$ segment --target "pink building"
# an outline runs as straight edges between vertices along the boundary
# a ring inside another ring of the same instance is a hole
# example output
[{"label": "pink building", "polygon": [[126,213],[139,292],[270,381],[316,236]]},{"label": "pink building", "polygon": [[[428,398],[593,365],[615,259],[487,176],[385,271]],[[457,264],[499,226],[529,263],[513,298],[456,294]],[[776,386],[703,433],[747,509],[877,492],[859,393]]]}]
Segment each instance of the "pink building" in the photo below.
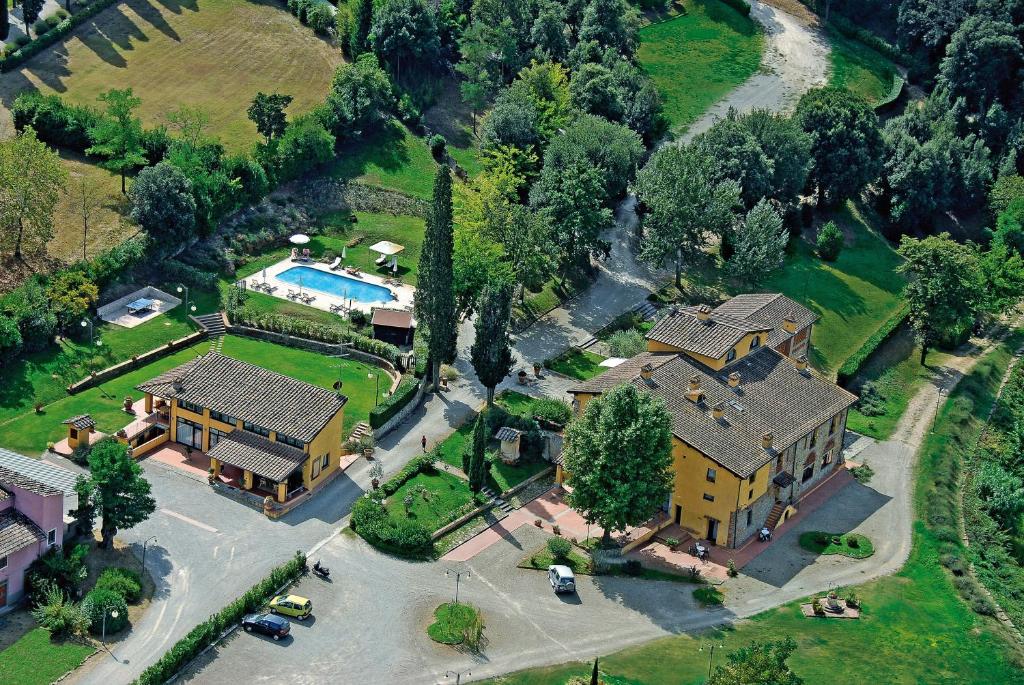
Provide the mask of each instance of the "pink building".
[{"label": "pink building", "polygon": [[73,486],[75,475],[67,470],[0,449],[0,612],[17,604],[23,596],[26,570],[33,561],[52,547],[62,545],[65,531],[65,492]]}]

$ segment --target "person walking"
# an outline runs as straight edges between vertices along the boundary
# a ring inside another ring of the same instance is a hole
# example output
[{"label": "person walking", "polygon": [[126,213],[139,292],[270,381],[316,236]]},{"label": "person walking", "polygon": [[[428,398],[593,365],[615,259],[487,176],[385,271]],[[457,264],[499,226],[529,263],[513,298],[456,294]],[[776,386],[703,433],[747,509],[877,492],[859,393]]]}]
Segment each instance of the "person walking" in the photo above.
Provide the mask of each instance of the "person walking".
[{"label": "person walking", "polygon": [[426,450],[427,443],[427,439],[425,435],[424,434],[421,438],[421,443],[422,449],[424,453],[428,450]]}]

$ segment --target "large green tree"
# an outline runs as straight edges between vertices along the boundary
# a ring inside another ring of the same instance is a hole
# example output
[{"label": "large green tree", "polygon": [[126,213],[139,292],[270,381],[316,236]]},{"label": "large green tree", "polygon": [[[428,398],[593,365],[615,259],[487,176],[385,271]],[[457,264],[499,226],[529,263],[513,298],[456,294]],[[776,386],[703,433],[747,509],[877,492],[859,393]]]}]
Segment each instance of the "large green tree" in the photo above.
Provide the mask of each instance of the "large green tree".
[{"label": "large green tree", "polygon": [[339,140],[346,137],[370,134],[387,121],[393,102],[391,81],[381,67],[376,56],[372,54],[363,54],[354,63],[341,65],[333,75],[332,86],[324,106],[318,112],[324,124]]},{"label": "large green tree", "polygon": [[996,102],[1013,107],[1019,98],[1019,86],[1020,70],[1024,62],[1024,49],[1021,44],[1021,27],[1016,27],[1008,21],[1001,21],[979,14],[966,19],[953,36],[940,67],[939,82],[949,90],[950,101],[962,96],[971,112],[984,112]]},{"label": "large green tree", "polygon": [[819,204],[838,203],[859,193],[866,184],[876,179],[880,171],[884,148],[877,115],[867,102],[845,88],[827,87],[809,90],[799,101],[795,114],[802,127],[811,137],[813,162],[809,180],[817,188]]},{"label": "large green tree", "polygon": [[985,282],[976,250],[970,246],[960,244],[951,239],[948,232],[918,240],[904,235],[897,252],[906,260],[897,270],[910,278],[903,294],[910,307],[909,318],[921,344],[921,364],[925,363],[927,352],[939,342],[956,342],[967,336],[985,300]]},{"label": "large green tree", "polygon": [[104,438],[93,446],[88,458],[92,481],[95,487],[95,501],[101,517],[101,546],[109,550],[118,531],[128,529],[146,520],[155,509],[156,504],[151,494],[150,484],[143,476],[141,467],[131,456],[128,447],[111,438]]},{"label": "large green tree", "polygon": [[248,118],[256,124],[257,131],[266,138],[268,145],[272,139],[277,138],[284,134],[287,122],[284,110],[292,102],[293,96],[275,93],[266,94],[261,91],[256,94],[247,111]]},{"label": "large green tree", "polygon": [[174,243],[189,239],[195,231],[197,206],[193,193],[192,183],[185,173],[171,163],[165,161],[141,171],[133,182],[129,191],[130,218],[159,241],[167,240]]},{"label": "large green tree", "polygon": [[509,334],[509,328],[511,309],[511,290],[507,285],[497,284],[486,287],[480,297],[480,302],[475,323],[475,338],[471,350],[471,362],[481,383],[486,389],[488,407],[493,406],[495,387],[512,371],[513,359]]},{"label": "large green tree", "polygon": [[105,116],[98,118],[95,126],[88,131],[92,145],[86,150],[87,154],[97,155],[104,158],[99,164],[104,168],[120,175],[122,193],[126,193],[126,174],[134,168],[145,165],[146,159],[142,143],[143,134],[141,121],[134,113],[141,103],[141,99],[134,96],[131,88],[125,89],[112,89],[100,94],[98,98],[105,106]]},{"label": "large green tree", "polygon": [[395,76],[397,82],[401,82],[403,65],[408,71],[407,76],[411,79],[414,74],[428,72],[434,68],[439,56],[440,47],[437,28],[433,11],[424,0],[385,0],[374,9],[369,41],[382,63],[388,67]]},{"label": "large green tree", "polygon": [[349,42],[351,56],[355,58],[370,49],[369,38],[373,17],[373,0],[355,0],[352,16],[351,36]]},{"label": "large green tree", "polygon": [[732,240],[733,252],[726,265],[728,272],[749,286],[763,280],[773,271],[782,265],[789,236],[783,224],[783,220],[767,200],[762,199],[746,215],[743,221],[737,226]]},{"label": "large green tree", "polygon": [[487,471],[486,447],[487,441],[485,412],[480,412],[475,421],[469,459],[469,470],[467,474],[472,492],[478,492],[486,485]]},{"label": "large green tree", "polygon": [[624,384],[590,400],[582,413],[567,426],[563,457],[572,491],[566,500],[589,521],[601,525],[607,541],[613,531],[620,531],[647,521],[667,499],[672,487],[672,449],[671,420],[662,400],[630,384]]},{"label": "large green tree", "polygon": [[29,244],[35,249],[43,250],[53,234],[53,214],[67,181],[67,172],[57,153],[37,138],[35,131],[27,126],[22,132],[13,138],[0,142],[0,249],[12,250],[15,259],[21,259],[24,245]]},{"label": "large green tree", "polygon": [[[415,295],[415,306],[418,317],[424,321],[427,327],[427,337],[431,371],[430,379],[436,384],[440,374],[440,363],[450,363],[455,359],[458,328],[456,302],[453,284],[453,262],[454,234],[452,210],[452,184],[450,168],[446,165],[438,167],[434,182],[432,207],[428,216],[418,270],[419,285]],[[424,385],[429,380],[425,376]]]},{"label": "large green tree", "polygon": [[790,636],[783,640],[764,642],[756,641],[747,646],[739,648],[728,655],[728,664],[717,667],[711,678],[707,681],[707,685],[802,685],[803,680],[792,671],[786,662],[796,648],[796,643]]},{"label": "large green tree", "polygon": [[681,284],[682,264],[701,255],[712,236],[725,237],[732,226],[741,203],[741,188],[735,180],[720,180],[716,161],[697,146],[666,145],[657,151],[637,176],[637,197],[641,204],[643,233],[640,256],[650,262],[660,264],[667,260],[674,260],[677,284]]}]

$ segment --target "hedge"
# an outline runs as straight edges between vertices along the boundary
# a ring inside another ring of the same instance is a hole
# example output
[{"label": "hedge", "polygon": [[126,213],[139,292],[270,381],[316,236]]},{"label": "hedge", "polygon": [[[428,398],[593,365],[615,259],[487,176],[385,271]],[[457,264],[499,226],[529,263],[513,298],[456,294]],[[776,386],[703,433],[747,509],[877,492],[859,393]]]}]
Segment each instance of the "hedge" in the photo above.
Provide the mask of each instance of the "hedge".
[{"label": "hedge", "polygon": [[414,376],[406,375],[402,379],[399,385],[392,395],[371,410],[369,417],[370,428],[376,429],[382,426],[413,400],[420,384]]},{"label": "hedge", "polygon": [[242,307],[231,311],[229,315],[233,323],[267,331],[308,338],[314,340],[333,344],[350,343],[356,349],[385,359],[393,364],[397,363],[401,355],[400,350],[394,345],[362,335],[351,330],[273,313],[256,312]]},{"label": "hedge", "polygon": [[730,6],[745,16],[749,16],[751,12],[751,5],[745,0],[723,0],[724,3]]},{"label": "hedge", "polygon": [[837,373],[837,382],[845,387],[847,383],[853,379],[867,360],[884,342],[890,338],[897,329],[907,318],[909,314],[909,306],[905,305],[879,327],[862,345],[854,354],[847,358]]},{"label": "hedge", "polygon": [[305,573],[307,560],[303,553],[297,551],[295,556],[284,564],[273,569],[269,575],[223,609],[195,627],[134,681],[135,685],[160,685],[170,679],[208,646],[215,643],[227,628],[240,622],[245,615],[261,608],[276,594],[279,588],[296,580]]},{"label": "hedge", "polygon": [[95,0],[55,26],[44,34],[39,36],[23,47],[15,51],[0,61],[0,72],[8,71],[16,67],[67,35],[80,24],[95,16],[104,9],[114,4],[118,0]]},{"label": "hedge", "polygon": [[418,522],[402,519],[393,519],[388,513],[382,501],[385,497],[392,495],[409,480],[418,474],[434,470],[435,457],[430,453],[413,459],[395,475],[380,486],[379,490],[368,493],[357,501],[353,507],[351,521],[351,528],[372,545],[381,549],[403,555],[420,557],[428,555],[432,550],[432,532]]},{"label": "hedge", "polygon": [[213,290],[217,288],[218,278],[216,273],[201,270],[193,266],[174,259],[162,261],[161,268],[165,277],[169,281],[179,281],[185,285],[205,290]]}]

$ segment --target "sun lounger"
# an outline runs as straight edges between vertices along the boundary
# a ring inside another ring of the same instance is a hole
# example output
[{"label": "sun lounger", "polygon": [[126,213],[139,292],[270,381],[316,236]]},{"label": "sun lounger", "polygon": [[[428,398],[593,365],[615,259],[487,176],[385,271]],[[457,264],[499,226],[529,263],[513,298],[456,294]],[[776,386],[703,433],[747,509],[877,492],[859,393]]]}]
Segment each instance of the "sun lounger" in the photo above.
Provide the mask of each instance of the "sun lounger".
[{"label": "sun lounger", "polygon": [[341,261],[342,261],[340,257],[338,257],[329,265],[329,270],[334,271],[338,270],[341,265]]},{"label": "sun lounger", "polygon": [[329,307],[329,311],[332,313],[344,314],[346,310],[345,305],[341,304],[330,304]]},{"label": "sun lounger", "polygon": [[302,301],[307,304],[311,303],[315,301],[316,297],[311,295],[305,294],[304,293],[301,297]]},{"label": "sun lounger", "polygon": [[299,297],[300,295],[297,291],[289,290],[286,296],[290,299],[295,299]]},{"label": "sun lounger", "polygon": [[293,247],[291,250],[291,253],[290,258],[293,262],[298,260],[298,249]]},{"label": "sun lounger", "polygon": [[271,294],[275,292],[278,288],[277,286],[272,286],[265,284],[263,284],[262,288],[264,292],[268,293],[266,294]]},{"label": "sun lounger", "polygon": [[305,261],[309,261],[311,260],[311,256],[309,248],[304,248],[302,252],[302,259]]},{"label": "sun lounger", "polygon": [[388,258],[384,255],[381,255],[376,261],[375,259],[375,264],[378,266],[382,266],[386,263]]}]

